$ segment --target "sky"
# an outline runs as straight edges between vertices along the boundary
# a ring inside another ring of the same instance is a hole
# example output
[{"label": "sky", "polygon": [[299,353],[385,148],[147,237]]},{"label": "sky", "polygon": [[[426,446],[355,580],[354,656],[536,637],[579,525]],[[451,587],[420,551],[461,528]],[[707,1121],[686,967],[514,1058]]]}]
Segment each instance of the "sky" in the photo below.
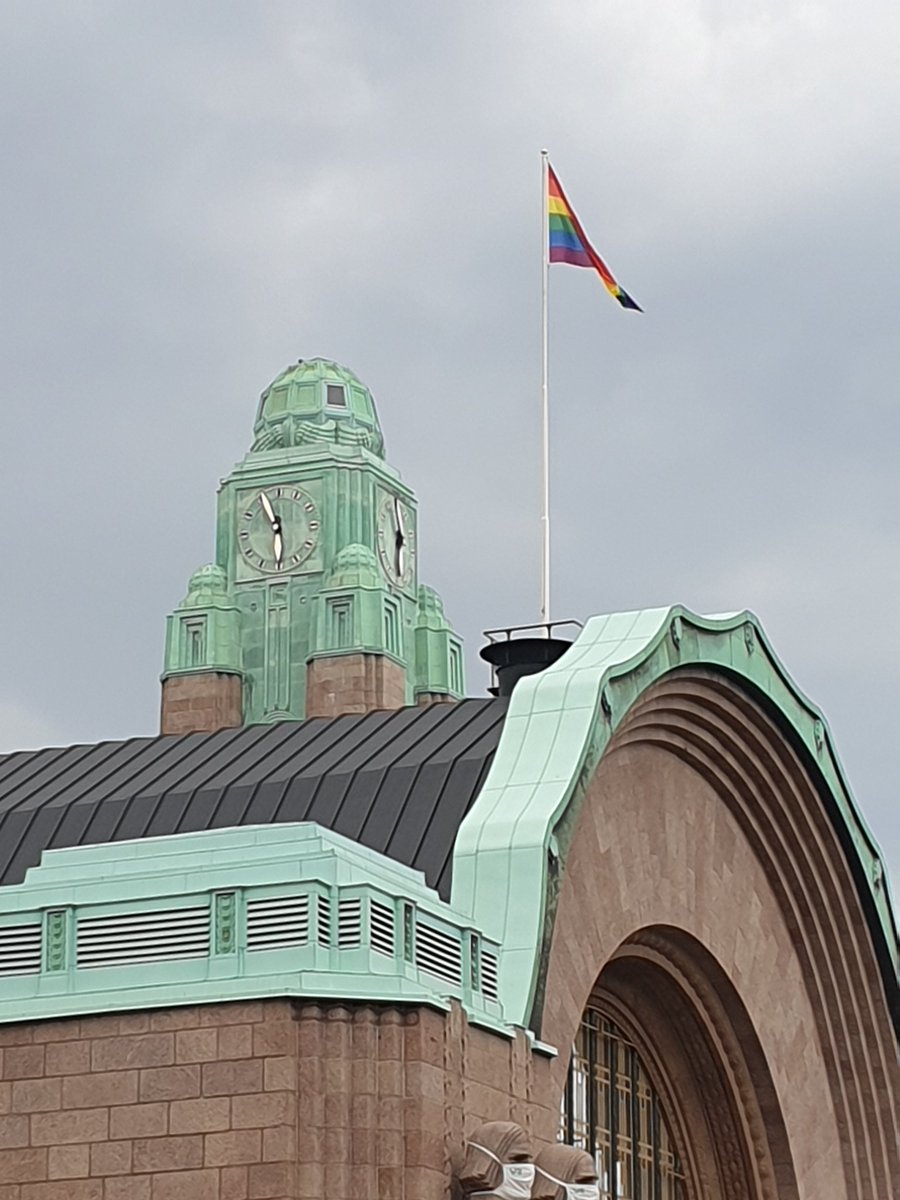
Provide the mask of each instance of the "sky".
[{"label": "sky", "polygon": [[0,750],[156,733],[165,616],[183,596],[189,573],[212,557],[216,484],[249,447],[258,393],[296,358],[331,357],[351,367],[375,393],[391,462],[419,495],[419,575],[437,589],[468,647],[469,691],[479,695],[489,680],[477,657],[482,629],[537,620],[539,603],[541,147],[550,157],[588,234],[644,314],[621,311],[591,272],[554,266],[549,284],[553,615],[560,619],[681,602],[700,613],[753,609],[798,686],[825,711],[857,799],[898,881],[900,843],[893,741],[900,711],[899,411],[900,8],[887,0],[553,0],[457,0],[453,3],[153,0],[5,0],[0,7],[0,125],[5,181],[0,196],[0,474],[7,510],[0,532]]}]

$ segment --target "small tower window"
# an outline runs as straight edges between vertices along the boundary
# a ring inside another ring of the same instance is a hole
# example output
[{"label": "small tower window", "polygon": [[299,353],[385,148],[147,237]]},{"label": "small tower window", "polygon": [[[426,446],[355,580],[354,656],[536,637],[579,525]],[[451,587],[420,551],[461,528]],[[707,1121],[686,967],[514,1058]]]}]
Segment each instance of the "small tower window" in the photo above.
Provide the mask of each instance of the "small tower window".
[{"label": "small tower window", "polygon": [[182,661],[184,666],[191,667],[204,665],[206,656],[206,621],[205,617],[183,619],[182,624]]},{"label": "small tower window", "polygon": [[449,682],[451,691],[461,696],[463,690],[462,677],[463,673],[462,668],[462,659],[459,645],[451,644],[449,648]]},{"label": "small tower window", "polygon": [[399,657],[401,652],[400,643],[400,630],[399,613],[396,603],[392,600],[386,597],[384,609],[384,647],[387,652]]},{"label": "small tower window", "polygon": [[327,606],[328,610],[329,640],[331,648],[338,649],[350,646],[353,640],[353,602],[351,597],[337,597],[328,600]]},{"label": "small tower window", "polygon": [[343,385],[333,384],[326,384],[326,402],[328,406],[347,408],[347,403],[345,389]]}]

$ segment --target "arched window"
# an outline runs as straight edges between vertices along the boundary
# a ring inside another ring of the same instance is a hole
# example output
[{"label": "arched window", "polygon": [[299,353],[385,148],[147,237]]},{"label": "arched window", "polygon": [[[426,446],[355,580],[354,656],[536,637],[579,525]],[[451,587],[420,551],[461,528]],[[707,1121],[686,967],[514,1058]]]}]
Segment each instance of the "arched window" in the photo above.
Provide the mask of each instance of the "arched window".
[{"label": "arched window", "polygon": [[602,1200],[687,1200],[684,1173],[670,1135],[660,1099],[653,1088],[637,1052],[622,1030],[598,1009],[590,1007],[585,1011],[573,1049],[563,1107],[560,1140],[588,1151],[596,1161]]}]

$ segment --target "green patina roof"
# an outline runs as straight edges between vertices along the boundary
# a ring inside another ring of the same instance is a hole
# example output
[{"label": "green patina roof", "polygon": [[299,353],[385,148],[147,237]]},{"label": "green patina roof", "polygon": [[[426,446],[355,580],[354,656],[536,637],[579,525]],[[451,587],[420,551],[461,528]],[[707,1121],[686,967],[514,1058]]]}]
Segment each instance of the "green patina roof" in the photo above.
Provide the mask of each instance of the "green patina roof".
[{"label": "green patina roof", "polygon": [[434,631],[443,631],[451,629],[444,611],[442,599],[434,589],[423,584],[418,587],[417,597],[418,603],[418,628]]},{"label": "green patina roof", "polygon": [[[254,426],[254,451],[336,442],[361,445],[380,457],[384,456],[384,441],[373,396],[366,386],[350,369],[323,357],[299,361],[285,369],[262,393]],[[344,403],[333,402],[341,393],[329,392],[329,386],[341,389]]]},{"label": "green patina roof", "polygon": [[375,554],[370,548],[359,543],[350,543],[338,552],[326,577],[325,586],[329,588],[353,587],[384,588],[384,582],[379,570],[378,561]]},{"label": "green patina roof", "polygon": [[48,851],[22,884],[0,889],[0,1023],[110,1011],[287,995],[448,1007],[450,997],[460,1000],[473,1022],[504,1030],[496,995],[497,947],[427,886],[422,873],[312,823],[281,823],[180,834]]},{"label": "green patina roof", "polygon": [[189,609],[205,607],[231,607],[233,603],[229,594],[227,575],[223,568],[215,564],[206,564],[195,571],[189,580],[187,594],[177,607],[181,609]]}]

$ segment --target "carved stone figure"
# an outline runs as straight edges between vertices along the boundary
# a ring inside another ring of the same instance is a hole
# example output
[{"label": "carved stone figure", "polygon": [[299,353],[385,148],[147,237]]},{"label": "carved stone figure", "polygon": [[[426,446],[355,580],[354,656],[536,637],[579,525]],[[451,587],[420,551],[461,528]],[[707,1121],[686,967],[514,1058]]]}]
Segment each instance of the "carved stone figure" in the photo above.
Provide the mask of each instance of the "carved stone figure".
[{"label": "carved stone figure", "polygon": [[593,1159],[586,1151],[562,1144],[556,1144],[541,1150],[535,1161],[535,1179],[531,1194],[532,1200],[599,1200],[599,1189],[597,1172]]},{"label": "carved stone figure", "polygon": [[517,1124],[510,1122],[487,1122],[476,1128],[466,1143],[466,1158],[458,1179],[464,1196],[488,1195],[507,1200],[528,1200],[534,1179],[533,1150],[529,1135]]}]

